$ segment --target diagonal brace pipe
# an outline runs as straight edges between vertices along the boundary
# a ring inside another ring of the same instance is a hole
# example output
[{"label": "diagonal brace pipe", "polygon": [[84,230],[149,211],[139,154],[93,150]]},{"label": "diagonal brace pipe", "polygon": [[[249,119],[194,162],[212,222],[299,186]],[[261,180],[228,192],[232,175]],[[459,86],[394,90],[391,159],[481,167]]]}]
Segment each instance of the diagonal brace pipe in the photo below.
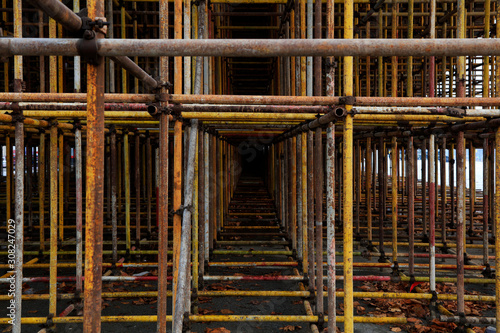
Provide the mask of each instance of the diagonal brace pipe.
[{"label": "diagonal brace pipe", "polygon": [[[83,19],[75,13],[60,1],[56,0],[29,0],[36,8],[40,9],[59,23],[67,30],[73,32],[77,32],[81,30],[83,25]],[[111,59],[135,77],[139,79],[148,89],[154,89],[159,86],[158,82],[129,58],[126,56],[112,56]]]}]

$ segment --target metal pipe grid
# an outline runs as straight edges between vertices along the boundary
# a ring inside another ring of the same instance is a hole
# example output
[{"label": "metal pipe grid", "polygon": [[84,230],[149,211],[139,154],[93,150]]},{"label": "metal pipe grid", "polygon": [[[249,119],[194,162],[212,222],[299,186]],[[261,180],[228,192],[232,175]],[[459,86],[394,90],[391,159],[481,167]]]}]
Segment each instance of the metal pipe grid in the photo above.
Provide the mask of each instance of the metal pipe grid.
[{"label": "metal pipe grid", "polygon": [[[0,108],[11,112],[0,114],[0,146],[5,147],[6,167],[0,173],[5,220],[16,215],[16,282],[39,280],[49,282],[49,294],[24,295],[16,288],[15,301],[19,312],[23,301],[50,299],[49,318],[16,316],[13,332],[21,332],[21,324],[38,324],[83,323],[85,332],[99,332],[102,322],[157,322],[158,332],[165,332],[169,321],[179,333],[186,321],[256,321],[307,322],[315,332],[328,320],[328,332],[335,332],[336,323],[343,323],[345,332],[352,332],[357,322],[404,323],[404,318],[372,318],[354,315],[353,298],[416,298],[429,300],[431,315],[444,321],[477,324],[496,323],[491,318],[480,321],[464,313],[465,301],[494,302],[500,319],[500,278],[487,275],[491,267],[499,267],[499,163],[493,148],[498,147],[499,41],[477,36],[497,36],[488,23],[499,16],[496,3],[485,0],[480,8],[467,8],[464,0],[431,2],[429,8],[419,0],[373,5],[363,1],[325,1],[314,5],[299,0],[292,8],[284,1],[260,1],[270,19],[254,29],[259,39],[241,35],[241,25],[234,22],[226,0],[190,7],[187,2],[162,0],[158,6],[144,1],[133,3],[87,1],[89,18],[106,17],[110,24],[105,40],[103,28],[91,28],[96,37],[94,63],[85,58],[86,70],[80,68],[81,40],[66,38],[81,27],[82,19],[56,0],[39,2],[35,12],[44,11],[64,25],[58,29],[55,21],[32,16],[33,8],[22,8],[21,0],[14,0],[10,9],[3,0],[2,27],[1,51]],[[222,266],[295,266],[298,274],[281,278],[306,283],[299,292],[255,291],[209,293],[198,288],[212,279],[251,279],[244,276],[212,276],[207,269]],[[266,180],[272,202],[256,202],[261,208],[273,203],[281,219],[277,230],[244,225],[254,215],[236,191],[245,147],[255,147],[256,143],[268,155]],[[195,302],[199,296],[257,296],[266,297],[303,297],[306,316],[197,316]],[[101,271],[110,268],[160,269],[158,292],[105,293],[101,291],[103,281],[152,281],[159,278],[105,276]],[[101,297],[158,297],[158,316],[100,316]],[[386,294],[356,291],[355,281],[430,281],[429,294]],[[277,236],[286,238],[284,251],[223,251],[223,244],[252,244],[254,238]],[[480,148],[483,152],[483,192],[466,183],[465,167],[479,169],[473,159],[465,160]],[[84,317],[56,317],[56,303],[61,299],[79,300],[82,293],[85,301]],[[250,254],[291,256],[292,261],[220,262],[215,255],[237,256]],[[465,293],[464,284],[495,283],[495,296],[476,296]],[[370,267],[394,268],[399,277],[354,274]],[[458,293],[433,295],[440,283],[457,282]],[[75,281],[77,294],[58,293],[57,281]],[[50,267],[49,277],[22,277],[26,269]],[[14,173],[14,167],[26,168],[15,158],[14,151],[27,151],[26,173]],[[144,28],[150,39],[137,40],[140,19],[146,20],[151,14],[152,23]],[[417,151],[422,158],[429,185],[418,179]],[[458,313],[445,312],[439,302],[457,299]],[[344,298],[344,316],[336,316],[335,297]],[[446,167],[444,150],[452,160],[456,153],[458,170]],[[39,26],[38,36],[22,36],[22,28]],[[383,262],[374,263],[355,260],[368,252]],[[75,277],[61,277],[59,269],[76,268]],[[117,67],[100,56],[122,57]],[[311,298],[324,281],[329,291]],[[334,12],[343,12],[343,24],[334,21]],[[29,185],[34,178],[38,183],[38,198]],[[473,270],[485,272],[485,279],[469,275]],[[173,302],[173,316],[167,314],[167,301]],[[137,241],[131,242],[133,216]],[[243,240],[227,240],[236,231]],[[23,78],[23,69],[38,76]],[[9,250],[1,267],[8,269]],[[173,175],[168,175],[169,158],[173,163]],[[167,280],[173,280],[173,294],[167,287]],[[336,284],[343,285],[344,292],[335,292]],[[422,32],[416,40],[411,39],[418,28]],[[0,280],[10,282],[11,271]],[[168,210],[175,210],[173,219],[168,218]],[[436,259],[457,261],[437,264]],[[191,124],[199,120],[200,132]],[[243,225],[232,225],[235,216]],[[79,87],[84,77],[88,87]],[[484,25],[474,19],[483,16]],[[49,37],[42,29],[49,25]],[[429,263],[415,262],[428,257]],[[160,89],[148,94],[146,88]],[[71,72],[74,83],[65,77]],[[353,246],[365,248],[355,252]]]}]

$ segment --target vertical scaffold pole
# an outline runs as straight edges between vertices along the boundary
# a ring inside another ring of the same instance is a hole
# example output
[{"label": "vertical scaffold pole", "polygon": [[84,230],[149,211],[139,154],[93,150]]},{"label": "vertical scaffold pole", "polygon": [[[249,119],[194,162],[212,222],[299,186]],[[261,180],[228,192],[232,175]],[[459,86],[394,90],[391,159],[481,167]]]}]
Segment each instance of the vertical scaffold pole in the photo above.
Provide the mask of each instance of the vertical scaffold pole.
[{"label": "vertical scaffold pole", "polygon": [[117,177],[116,179],[117,171],[117,154],[116,135],[116,131],[112,130],[110,142],[111,158],[110,164],[111,170],[111,189],[112,221],[112,251],[113,263],[116,263],[118,259],[118,255],[117,251],[118,247],[117,240],[117,186]]},{"label": "vertical scaffold pole", "polygon": [[129,251],[131,250],[131,245],[130,222],[130,159],[129,134],[127,130],[126,130],[123,137],[123,152],[124,174],[124,179],[125,201],[125,217],[126,239],[126,250]]},{"label": "vertical scaffold pole", "polygon": [[391,155],[392,177],[391,181],[392,189],[392,204],[391,215],[393,236],[392,237],[392,253],[393,251],[392,260],[395,263],[397,263],[397,235],[398,213],[398,181],[397,183],[398,175],[398,167],[397,169],[398,153],[397,138],[393,137],[391,140]]},{"label": "vertical scaffold pole", "polygon": [[308,231],[309,233],[308,226],[308,173],[307,160],[308,162],[307,149],[307,133],[303,132],[301,135],[301,161],[302,165],[301,169],[302,175],[302,185],[301,189],[302,195],[302,200],[300,204],[302,205],[302,228],[303,232],[302,236],[303,250],[303,265],[302,269],[304,274],[308,271],[309,259]]},{"label": "vertical scaffold pole", "polygon": [[[168,246],[168,190],[169,170],[168,166],[169,152],[169,139],[168,135],[169,125],[169,118],[167,113],[163,110],[165,102],[161,102],[160,107],[162,108],[160,116],[159,139],[159,151],[158,158],[159,170],[157,170],[158,176],[158,214],[157,218],[158,228],[158,287],[157,330],[158,333],[166,333],[167,329],[166,314],[167,316],[167,292],[168,260],[167,256]],[[168,0],[159,0],[159,13],[160,21],[159,34],[161,39],[168,39],[168,25],[169,21],[168,4]],[[168,57],[160,57],[160,80],[164,83],[168,82],[169,66],[169,61]],[[168,93],[164,85],[161,90],[162,93]]]},{"label": "vertical scaffold pole", "polygon": [[321,127],[316,127],[315,134],[314,171],[316,176],[314,185],[315,187],[315,219],[316,237],[315,241],[316,249],[316,307],[318,315],[322,316],[324,312],[323,295],[323,171],[323,158],[322,131]]},{"label": "vertical scaffold pole", "polygon": [[310,292],[314,292],[315,280],[315,276],[314,265],[315,261],[314,256],[314,196],[313,187],[314,189],[314,183],[313,156],[313,132],[308,130],[307,137],[307,170],[308,174],[307,179],[308,186],[307,187],[307,210],[308,216],[307,216],[308,252],[308,266],[309,288]]},{"label": "vertical scaffold pole", "polygon": [[457,260],[457,307],[458,315],[465,315],[465,305],[464,296],[465,292],[464,283],[464,248],[465,226],[465,216],[466,212],[465,201],[465,146],[464,131],[459,131],[457,139],[457,217],[456,228]]},{"label": "vertical scaffold pole", "polygon": [[57,128],[54,122],[50,129],[50,171],[49,175],[50,179],[50,267],[49,269],[50,273],[49,281],[49,313],[55,315],[57,307],[56,301],[57,291],[57,238],[58,216],[57,205],[58,195],[57,197],[58,168],[57,161],[58,163]]},{"label": "vertical scaffold pole", "polygon": [[[15,289],[14,294],[15,316],[13,326],[13,332],[21,333],[22,299],[23,260],[24,224],[24,177],[25,173],[24,162],[24,124],[22,119],[17,120],[15,123],[15,146],[16,150],[15,169],[15,221],[14,226],[10,221],[8,224],[10,230],[14,229],[15,233]],[[18,117],[22,118],[22,111],[16,111]]]},{"label": "vertical scaffold pole", "polygon": [[409,250],[409,272],[410,276],[415,274],[415,268],[414,251],[415,253],[414,242],[415,237],[414,234],[414,207],[415,183],[414,162],[415,164],[413,149],[414,151],[413,137],[410,136],[408,142],[408,174],[409,178],[408,183],[409,187],[408,202],[408,216]]},{"label": "vertical scaffold pole", "polygon": [[335,123],[329,123],[327,128],[326,147],[327,154],[326,159],[326,186],[327,196],[326,200],[327,204],[327,240],[328,294],[328,333],[336,333],[336,300],[335,296],[336,286],[336,277],[335,266],[336,262],[335,249]]},{"label": "vertical scaffold pole", "polygon": [[[87,179],[86,204],[86,221],[93,221],[86,225],[85,267],[84,304],[84,331],[92,333],[101,331],[101,322],[102,260],[103,214],[103,192],[104,170],[104,82],[104,61],[100,60],[97,64],[88,63],[87,68],[87,170],[86,175]],[[87,3],[88,15],[91,19],[104,16],[104,1],[89,0]],[[104,37],[100,32],[96,32],[96,38]]]},{"label": "vertical scaffold pole", "polygon": [[[430,289],[431,293],[436,293],[436,282],[435,278],[436,272],[435,266],[436,262],[435,236],[436,216],[435,204],[436,198],[435,185],[436,179],[435,156],[435,137],[432,133],[429,140],[429,206],[430,210],[429,223],[429,269]],[[436,305],[434,299],[431,304],[431,314],[432,316],[436,315],[435,311]]]},{"label": "vertical scaffold pole", "polygon": [[[13,227],[9,222],[10,228],[14,227],[15,233],[15,290],[14,294],[15,308],[15,318],[13,322],[13,333],[21,333],[22,303],[22,290],[23,268],[23,253],[24,231],[24,152],[24,124],[22,118],[22,111],[17,109],[16,113],[19,118],[15,123],[15,145],[16,151],[15,172],[15,223]],[[14,20],[14,38],[22,38],[22,0],[13,0]],[[23,57],[18,55],[14,57],[14,92],[22,92],[23,72]],[[5,85],[8,85],[6,80]]]},{"label": "vertical scaffold pole", "polygon": [[[174,169],[173,198],[172,202],[174,211],[178,211],[181,207],[182,175],[182,147],[183,143],[182,132],[182,120],[176,120],[174,126]],[[177,292],[178,276],[180,252],[181,240],[181,225],[182,219],[180,214],[174,214],[173,219],[173,290],[173,299],[172,297],[173,311],[175,311]]]},{"label": "vertical scaffold pole", "polygon": [[[39,151],[38,156],[39,166],[38,175],[39,207],[40,246],[40,250],[45,251],[45,187],[46,161],[46,150],[45,133],[41,131],[40,136]],[[7,155],[9,152],[7,149]],[[7,186],[7,192],[8,190],[8,184]]]},{"label": "vertical scaffold pole", "polygon": [[301,155],[302,149],[302,136],[300,133],[296,138],[296,152],[295,150],[296,158],[296,210],[295,208],[296,218],[297,234],[296,238],[297,244],[297,256],[300,261],[304,261],[303,251],[304,247],[303,232],[304,232],[303,225],[302,212],[303,208],[302,199],[302,184],[303,180],[302,175],[302,166],[303,156]]},{"label": "vertical scaffold pole", "polygon": [[[76,291],[81,294],[82,290],[83,260],[83,251],[82,222],[83,208],[82,204],[83,200],[82,193],[82,139],[81,129],[78,125],[75,131],[75,147],[76,185],[76,275],[77,279],[76,284]],[[116,205],[116,199],[113,208],[116,212],[115,203]],[[117,239],[113,236],[113,240]]]},{"label": "vertical scaffold pole", "polygon": [[483,163],[484,167],[483,178],[483,264],[488,266],[489,262],[488,254],[489,255],[488,245],[489,245],[488,239],[489,233],[488,225],[490,216],[489,213],[489,163],[488,164],[489,156],[489,139],[484,137],[483,142]]},{"label": "vertical scaffold pole", "polygon": [[141,216],[140,202],[141,204],[140,196],[141,198],[140,187],[140,173],[141,165],[140,160],[141,162],[140,153],[140,137],[139,132],[135,132],[135,145],[134,149],[135,153],[134,152],[135,159],[134,163],[135,171],[134,173],[135,177],[135,187],[136,205],[135,209],[136,225],[136,233],[135,238],[136,248],[139,249],[140,247],[141,227],[140,222],[141,224],[140,214]]},{"label": "vertical scaffold pole", "polygon": [[175,333],[181,333],[183,329],[183,321],[185,314],[189,312],[188,306],[190,295],[190,282],[189,284],[191,264],[190,258],[191,238],[191,215],[190,207],[193,201],[193,191],[197,144],[198,124],[198,120],[192,120],[188,146],[189,144],[188,155],[188,164],[184,192],[184,206],[182,216],[182,230],[180,243],[178,267],[176,271],[177,277],[175,306],[173,316],[172,331]]},{"label": "vertical scaffold pole", "polygon": [[[352,205],[353,199],[353,184],[352,180],[353,160],[353,115],[347,114],[344,124],[343,145],[343,167],[344,191],[343,203],[344,211],[343,219],[344,235],[344,252],[343,256],[344,262],[344,290],[345,294],[344,299],[344,332],[349,333],[354,333],[353,308],[353,238],[352,234],[353,230],[353,209]],[[353,0],[346,0],[344,3],[344,39],[352,39],[354,29],[353,24],[354,10],[354,5]],[[347,55],[344,59],[344,92],[346,96],[353,96],[353,58]],[[348,112],[352,109],[352,105],[345,105]]]}]

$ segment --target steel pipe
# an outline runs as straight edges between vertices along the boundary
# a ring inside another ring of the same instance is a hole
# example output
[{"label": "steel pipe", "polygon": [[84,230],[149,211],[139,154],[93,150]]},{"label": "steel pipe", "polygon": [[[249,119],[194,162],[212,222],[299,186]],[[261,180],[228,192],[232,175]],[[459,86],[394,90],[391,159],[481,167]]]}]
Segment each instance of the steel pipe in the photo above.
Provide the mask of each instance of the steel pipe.
[{"label": "steel pipe", "polygon": [[[103,56],[141,56],[148,57],[173,56],[267,57],[294,56],[320,56],[324,57],[333,56],[449,56],[500,56],[500,41],[495,39],[385,39],[381,40],[363,39],[295,39],[291,40],[277,39],[256,40],[248,39],[194,39],[190,40],[118,39],[102,39],[97,42],[98,55]],[[75,56],[80,55],[79,49],[80,39],[15,38],[2,38],[0,42],[0,56],[7,57],[15,55],[32,56]]]}]

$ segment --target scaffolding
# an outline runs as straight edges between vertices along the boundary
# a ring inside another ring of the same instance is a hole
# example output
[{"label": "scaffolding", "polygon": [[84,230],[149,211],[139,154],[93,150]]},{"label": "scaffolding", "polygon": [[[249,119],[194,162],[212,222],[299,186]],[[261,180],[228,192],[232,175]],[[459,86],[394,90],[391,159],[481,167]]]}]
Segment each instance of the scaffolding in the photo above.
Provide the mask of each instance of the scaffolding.
[{"label": "scaffolding", "polygon": [[[190,324],[213,322],[266,322],[305,323],[310,331],[353,332],[358,323],[409,324],[406,315],[368,316],[357,308],[360,299],[420,300],[433,322],[454,323],[458,332],[474,332],[473,328],[492,324],[500,332],[500,175],[500,42],[500,3],[487,0],[399,0],[370,2],[363,0],[282,0],[114,1],[2,0],[0,32],[0,202],[2,206],[0,232],[1,303],[8,307],[0,321],[18,333],[30,325],[40,325],[47,332],[63,324],[79,324],[85,332],[101,332],[101,323],[157,323],[157,332],[190,330]],[[209,314],[199,312],[201,298],[261,297],[303,301],[303,314]],[[155,314],[102,315],[103,299],[156,299]],[[205,287],[220,281],[264,281],[296,284],[295,290],[214,290]],[[281,268],[293,271],[289,275],[219,273],[225,268]],[[103,291],[103,283],[156,284],[154,290]],[[25,315],[23,304],[48,300],[48,316]],[[495,313],[489,316],[470,311],[470,304],[490,303]],[[22,287],[26,283],[44,283],[49,289],[33,293]],[[477,285],[495,285],[488,295],[474,291]],[[408,287],[404,292],[383,290],[384,284]],[[75,285],[72,293],[59,290],[61,283]],[[367,282],[379,283],[379,290],[363,290]],[[57,309],[63,299],[71,302],[62,312]],[[261,177],[248,176],[248,168],[255,168]],[[132,267],[138,274],[119,274]],[[442,305],[456,303],[454,311]],[[242,259],[258,255],[262,260]]]}]

